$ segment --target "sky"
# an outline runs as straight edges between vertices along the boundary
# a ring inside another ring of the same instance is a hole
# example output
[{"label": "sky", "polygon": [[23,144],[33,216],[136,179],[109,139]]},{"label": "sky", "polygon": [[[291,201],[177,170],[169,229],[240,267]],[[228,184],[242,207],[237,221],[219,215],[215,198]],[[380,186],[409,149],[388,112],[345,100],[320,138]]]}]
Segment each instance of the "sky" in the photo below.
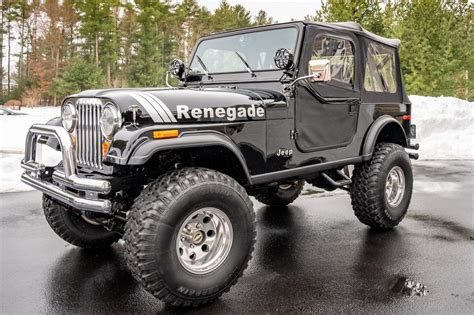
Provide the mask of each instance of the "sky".
[{"label": "sky", "polygon": [[[321,5],[321,0],[241,0],[225,0],[231,5],[241,4],[248,10],[250,11],[253,17],[255,17],[261,9],[265,10],[270,17],[279,22],[284,22],[291,21],[291,19],[298,20],[302,20],[307,15],[314,15],[317,9],[319,9]],[[211,11],[213,11],[218,7],[222,0],[198,0],[199,4],[206,7]],[[19,49],[18,45],[16,43],[12,43],[12,53],[17,53]],[[12,57],[12,68],[14,70],[17,59],[16,57]],[[2,63],[5,70],[7,67],[7,58],[3,58]],[[171,1],[177,4],[180,0]],[[6,47],[4,47],[4,51],[6,54]]]}]

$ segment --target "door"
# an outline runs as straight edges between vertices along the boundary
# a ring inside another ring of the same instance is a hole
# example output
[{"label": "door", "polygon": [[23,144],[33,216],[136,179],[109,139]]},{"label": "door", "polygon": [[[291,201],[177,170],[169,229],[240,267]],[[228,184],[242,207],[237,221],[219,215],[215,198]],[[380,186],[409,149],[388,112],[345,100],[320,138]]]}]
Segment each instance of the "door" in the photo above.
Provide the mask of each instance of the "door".
[{"label": "door", "polygon": [[356,73],[359,67],[356,62],[357,52],[357,39],[346,34],[318,30],[314,28],[307,32],[305,40],[306,44],[299,65],[300,76],[317,72],[321,69],[321,65],[325,65],[326,73],[316,81],[314,79],[302,80],[296,88],[295,95],[296,100],[295,117],[296,141],[298,148],[304,152],[316,151],[345,146],[351,143],[356,131],[359,107],[360,97]]}]

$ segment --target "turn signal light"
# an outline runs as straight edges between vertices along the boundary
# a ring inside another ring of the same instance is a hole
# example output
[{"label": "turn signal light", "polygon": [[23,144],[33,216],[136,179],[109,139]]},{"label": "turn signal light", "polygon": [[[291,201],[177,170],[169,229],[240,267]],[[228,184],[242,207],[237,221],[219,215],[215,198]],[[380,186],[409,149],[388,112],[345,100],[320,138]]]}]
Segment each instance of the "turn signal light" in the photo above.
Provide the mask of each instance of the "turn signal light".
[{"label": "turn signal light", "polygon": [[102,144],[102,156],[104,159],[107,154],[109,150],[111,142],[109,141],[104,141]]},{"label": "turn signal light", "polygon": [[153,131],[153,138],[156,139],[160,139],[175,138],[179,136],[179,131],[177,130],[160,130],[158,131]]},{"label": "turn signal light", "polygon": [[77,139],[76,136],[72,135],[71,136],[71,140],[74,147],[76,146]]}]

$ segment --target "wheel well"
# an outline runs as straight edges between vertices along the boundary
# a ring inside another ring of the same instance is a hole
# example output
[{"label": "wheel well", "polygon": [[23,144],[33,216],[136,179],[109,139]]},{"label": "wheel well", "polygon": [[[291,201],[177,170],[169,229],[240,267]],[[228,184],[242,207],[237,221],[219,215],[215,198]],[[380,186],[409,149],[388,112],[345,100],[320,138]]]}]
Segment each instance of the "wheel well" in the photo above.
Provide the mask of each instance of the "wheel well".
[{"label": "wheel well", "polygon": [[406,136],[400,125],[394,122],[390,122],[382,128],[382,129],[379,133],[375,142],[375,144],[382,142],[386,142],[395,143],[405,147],[407,146],[407,141]]},{"label": "wheel well", "polygon": [[[213,146],[199,147],[159,151],[147,162],[145,166],[149,174],[153,174],[152,177],[156,177],[173,168],[178,164],[182,167],[191,166],[202,167],[215,170],[230,176],[242,185],[249,185],[249,180],[242,164],[234,153],[229,149],[223,146],[217,145]],[[157,169],[157,165],[164,166]]]}]

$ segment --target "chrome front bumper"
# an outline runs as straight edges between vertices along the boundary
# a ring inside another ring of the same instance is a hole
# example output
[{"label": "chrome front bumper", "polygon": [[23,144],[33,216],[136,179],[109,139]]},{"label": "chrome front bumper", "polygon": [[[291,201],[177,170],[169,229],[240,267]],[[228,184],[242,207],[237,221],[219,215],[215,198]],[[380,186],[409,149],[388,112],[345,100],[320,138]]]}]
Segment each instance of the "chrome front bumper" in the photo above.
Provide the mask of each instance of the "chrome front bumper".
[{"label": "chrome front bumper", "polygon": [[[29,129],[26,139],[25,150],[25,156],[21,163],[22,168],[25,170],[21,177],[21,179],[24,183],[33,187],[52,197],[77,209],[103,213],[111,213],[112,201],[99,198],[99,194],[108,194],[111,189],[111,185],[109,181],[104,180],[79,177],[77,173],[75,149],[74,145],[68,132],[63,128],[59,126],[44,125],[36,124]],[[62,154],[63,170],[54,170],[51,176],[52,181],[45,180],[46,170],[46,166],[35,161],[36,155],[36,146],[39,136],[57,137],[60,145]]]}]

